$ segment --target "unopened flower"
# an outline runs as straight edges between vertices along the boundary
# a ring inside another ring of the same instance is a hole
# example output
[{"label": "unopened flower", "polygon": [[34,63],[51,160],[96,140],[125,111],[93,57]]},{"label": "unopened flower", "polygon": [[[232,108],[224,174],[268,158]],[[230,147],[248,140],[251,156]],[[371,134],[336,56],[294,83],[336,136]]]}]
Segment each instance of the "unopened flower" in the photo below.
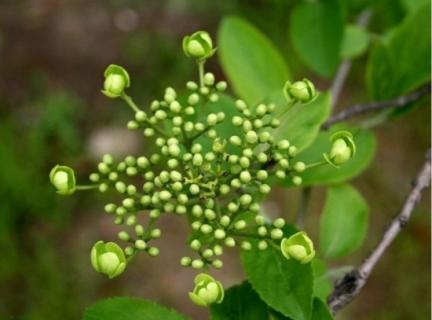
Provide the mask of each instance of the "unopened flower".
[{"label": "unopened flower", "polygon": [[196,58],[202,60],[206,59],[212,56],[216,50],[213,46],[212,40],[208,33],[204,31],[197,31],[191,35],[183,37],[183,50],[186,56]]},{"label": "unopened flower", "polygon": [[102,241],[98,241],[93,247],[91,251],[91,261],[92,265],[96,271],[107,275],[110,279],[115,277],[121,274],[125,270],[126,266],[126,259],[125,255],[123,251],[116,243],[112,242],[105,243]]},{"label": "unopened flower", "polygon": [[293,259],[298,261],[303,264],[310,262],[314,258],[315,254],[313,243],[310,239],[305,232],[297,232],[288,238],[284,238],[281,242],[281,251],[285,258],[289,259]]},{"label": "unopened flower", "polygon": [[73,169],[69,167],[61,165],[56,165],[50,172],[49,176],[52,184],[57,189],[57,193],[64,195],[68,195],[74,193],[76,186],[76,181]]},{"label": "unopened flower", "polygon": [[130,86],[130,78],[128,73],[123,67],[116,65],[112,64],[107,67],[104,73],[105,78],[104,85],[104,90],[101,92],[106,96],[110,98],[116,98],[121,96],[125,89]]},{"label": "unopened flower", "polygon": [[347,131],[343,130],[344,131],[339,131],[335,133],[330,137],[330,141],[332,142],[332,146],[330,152],[323,154],[325,160],[330,164],[336,167],[346,162],[353,157],[356,151],[356,147],[351,133]]},{"label": "unopened flower", "polygon": [[224,296],[224,290],[222,284],[209,275],[207,274],[201,273],[196,276],[194,280],[195,286],[193,291],[189,292],[189,296],[193,303],[200,306],[206,307],[214,303],[222,303]]},{"label": "unopened flower", "polygon": [[287,81],[283,89],[285,97],[290,101],[293,100],[297,100],[302,103],[306,103],[314,99],[317,95],[316,90],[312,82],[307,79],[303,79],[302,81],[298,81],[293,83]]}]

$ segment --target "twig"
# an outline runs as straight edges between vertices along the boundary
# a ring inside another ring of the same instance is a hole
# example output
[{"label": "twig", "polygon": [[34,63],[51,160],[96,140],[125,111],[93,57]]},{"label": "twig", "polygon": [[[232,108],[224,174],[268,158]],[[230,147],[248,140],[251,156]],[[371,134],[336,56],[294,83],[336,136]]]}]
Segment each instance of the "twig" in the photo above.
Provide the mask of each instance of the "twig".
[{"label": "twig", "polygon": [[354,105],[336,114],[331,117],[327,121],[323,126],[324,130],[328,128],[335,123],[343,121],[358,115],[370,112],[384,109],[389,108],[402,108],[413,102],[417,101],[424,96],[430,94],[431,90],[431,85],[432,84],[428,83],[407,95],[401,96],[390,100],[360,104]]},{"label": "twig", "polygon": [[365,284],[374,267],[395,238],[407,223],[411,216],[413,210],[421,198],[422,191],[430,186],[431,176],[431,150],[429,149],[426,155],[426,160],[413,183],[412,188],[403,205],[398,215],[394,217],[386,230],[385,230],[381,240],[372,252],[362,263],[359,267],[345,275],[341,280],[336,283],[333,291],[328,298],[328,304],[333,313],[335,313],[353,300],[353,299],[360,291]]},{"label": "twig", "polygon": [[[350,59],[345,59],[340,65],[337,71],[331,86],[332,100],[332,107],[336,106],[337,101],[345,83],[347,76],[351,68],[352,62]],[[367,10],[360,14],[357,20],[357,25],[364,27],[367,26],[371,16],[371,10]]]}]

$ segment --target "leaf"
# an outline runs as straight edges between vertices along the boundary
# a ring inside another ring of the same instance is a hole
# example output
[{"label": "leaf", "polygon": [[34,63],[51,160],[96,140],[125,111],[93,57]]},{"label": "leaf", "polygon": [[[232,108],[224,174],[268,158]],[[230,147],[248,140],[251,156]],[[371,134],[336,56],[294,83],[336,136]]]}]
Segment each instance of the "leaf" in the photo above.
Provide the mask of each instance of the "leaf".
[{"label": "leaf", "polygon": [[314,298],[313,303],[313,310],[311,318],[311,320],[332,320],[333,318],[327,307],[327,306],[324,302],[317,298]]},{"label": "leaf", "polygon": [[364,239],[366,233],[368,220],[368,206],[361,194],[353,187],[347,184],[343,184],[328,187],[326,201],[320,221],[320,251],[325,258],[338,258],[350,253],[359,247]]},{"label": "leaf", "polygon": [[[249,251],[244,251],[241,253],[242,263],[249,281],[254,289],[262,299],[271,307],[294,320],[308,320],[311,314],[313,287],[313,278],[311,264],[301,264],[294,260],[286,260],[278,249],[270,245],[268,249],[262,251],[257,249],[257,240],[253,241],[253,249]],[[292,233],[295,232],[293,227]]]},{"label": "leaf", "polygon": [[369,35],[364,28],[356,25],[348,25],[345,27],[340,54],[342,58],[353,58],[358,56],[364,53],[368,47],[370,38]]},{"label": "leaf", "polygon": [[[311,168],[300,174],[303,180],[302,186],[317,185],[322,185],[338,183],[351,179],[359,174],[368,167],[374,156],[376,145],[376,140],[374,134],[369,130],[350,127],[343,125],[334,126],[328,131],[320,132],[311,146],[296,157],[293,161],[302,161],[308,164],[323,160],[322,154],[329,151],[331,147],[329,139],[333,132],[343,129],[350,131],[353,135],[357,150],[355,156],[347,162],[340,166],[340,168],[335,168],[329,165],[324,165]],[[292,186],[292,179],[287,179],[281,183],[285,186]]]},{"label": "leaf", "polygon": [[259,297],[248,282],[243,283],[232,287],[227,290],[223,301],[221,304],[212,304],[210,311],[212,320],[235,320],[239,319],[246,320],[260,320],[268,318],[268,310],[267,306]]},{"label": "leaf", "polygon": [[339,57],[344,28],[341,9],[338,0],[322,0],[311,2],[303,2],[296,6],[291,14],[290,25],[290,35],[294,49],[306,65],[321,75],[327,77],[331,76],[336,69],[339,63]]},{"label": "leaf", "polygon": [[322,260],[315,258],[312,262],[312,266],[314,277],[314,296],[319,298],[324,301],[326,300],[331,291],[333,287],[331,282],[329,279],[325,262]]},{"label": "leaf", "polygon": [[153,302],[145,300],[134,298],[117,297],[100,301],[88,308],[84,315],[83,320],[102,320],[100,319],[109,320],[186,320],[186,317],[164,307]]},{"label": "leaf", "polygon": [[388,36],[382,39],[374,48],[368,61],[367,68],[367,83],[369,91],[373,99],[380,100],[392,98],[408,92],[429,81],[431,76],[430,72],[431,68],[430,52],[431,42],[430,2],[421,6],[416,10],[407,16],[403,22],[390,32]]},{"label": "leaf", "polygon": [[325,121],[329,115],[330,111],[331,98],[329,93],[322,93],[314,100],[307,104],[296,104],[287,111],[283,111],[284,107],[279,107],[275,116],[281,121],[279,128],[275,130],[274,135],[276,141],[283,139],[288,139],[292,145],[294,145],[298,148],[299,152],[309,146],[315,139],[321,126]]},{"label": "leaf", "polygon": [[272,43],[256,28],[245,20],[237,17],[230,16],[223,19],[218,32],[218,37],[219,47],[218,52],[223,69],[233,86],[236,93],[250,105],[256,104],[271,92],[278,89],[281,90],[285,82],[290,79],[290,74],[287,66],[282,56]]}]

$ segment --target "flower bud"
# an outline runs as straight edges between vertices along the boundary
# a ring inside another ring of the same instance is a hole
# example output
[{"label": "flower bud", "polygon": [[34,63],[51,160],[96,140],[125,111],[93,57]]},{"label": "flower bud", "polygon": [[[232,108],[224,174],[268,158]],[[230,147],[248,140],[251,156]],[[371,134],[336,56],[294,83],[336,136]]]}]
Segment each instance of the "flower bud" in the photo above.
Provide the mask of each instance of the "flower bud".
[{"label": "flower bud", "polygon": [[297,100],[302,103],[306,103],[314,99],[317,95],[316,90],[312,82],[306,79],[301,80],[303,81],[299,81],[292,83],[287,81],[283,89],[285,97],[290,101],[293,100]]},{"label": "flower bud", "polygon": [[57,190],[57,194],[68,195],[74,193],[76,186],[76,181],[73,169],[69,167],[60,165],[56,165],[50,172],[49,177],[52,184]]},{"label": "flower bud", "polygon": [[215,53],[216,49],[213,49],[213,45],[212,40],[208,33],[204,31],[197,31],[191,35],[183,37],[183,50],[186,56],[196,58],[200,60],[204,60],[211,57]]},{"label": "flower bud", "polygon": [[106,96],[110,98],[116,98],[122,95],[125,89],[130,86],[130,80],[128,72],[122,67],[117,65],[112,64],[107,67],[104,73],[105,80],[104,83],[104,90],[101,92]]},{"label": "flower bud", "polygon": [[115,243],[111,242],[105,243],[102,241],[98,241],[93,247],[91,251],[91,261],[92,265],[96,271],[107,275],[110,279],[115,277],[121,274],[125,270],[126,266],[126,260],[125,255],[122,249]]},{"label": "flower bud", "polygon": [[214,303],[222,303],[224,296],[224,290],[222,284],[209,275],[208,274],[200,273],[195,277],[194,282],[195,286],[192,292],[189,292],[189,297],[193,303],[199,306],[206,307]]},{"label": "flower bud", "polygon": [[337,167],[342,164],[346,162],[353,157],[356,151],[356,147],[351,133],[343,130],[344,131],[339,131],[333,134],[330,138],[330,140],[332,143],[330,154],[323,154],[325,160],[330,164],[335,167]]},{"label": "flower bud", "polygon": [[288,238],[284,238],[281,242],[281,250],[283,255],[288,259],[292,258],[298,261],[303,264],[310,262],[315,256],[315,252],[313,244],[311,240],[305,232],[298,232]]}]

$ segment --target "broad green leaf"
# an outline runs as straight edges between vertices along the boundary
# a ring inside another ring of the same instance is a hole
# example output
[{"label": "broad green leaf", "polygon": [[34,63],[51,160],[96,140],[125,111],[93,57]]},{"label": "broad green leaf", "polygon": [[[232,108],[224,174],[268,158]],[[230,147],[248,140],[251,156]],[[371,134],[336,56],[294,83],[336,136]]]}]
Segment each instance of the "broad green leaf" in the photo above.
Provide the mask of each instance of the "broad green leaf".
[{"label": "broad green leaf", "polygon": [[363,54],[366,50],[369,44],[370,37],[366,30],[362,27],[355,25],[348,25],[345,27],[344,34],[341,48],[341,52],[340,54],[342,58],[353,58]]},{"label": "broad green leaf", "polygon": [[[374,134],[369,130],[350,127],[343,125],[334,126],[328,131],[323,131],[319,133],[312,145],[296,157],[293,161],[302,161],[309,164],[323,160],[323,153],[328,152],[331,147],[329,139],[332,133],[338,130],[344,129],[349,131],[353,134],[357,150],[355,156],[347,162],[340,166],[340,168],[335,168],[327,164],[320,166],[311,168],[300,174],[303,179],[302,186],[317,185],[323,185],[343,182],[353,178],[359,174],[368,167],[374,156],[376,145],[376,140]],[[291,179],[286,179],[283,183],[284,186],[292,186]]]},{"label": "broad green leaf", "polygon": [[429,0],[401,0],[402,4],[406,10],[410,12],[415,11],[419,7],[424,5],[431,1]]},{"label": "broad green leaf", "polygon": [[[279,250],[273,246],[263,251],[257,249],[257,239],[253,244],[254,249],[247,251],[241,253],[242,262],[249,281],[254,289],[262,299],[270,306],[284,315],[295,320],[309,320],[311,313],[313,289],[313,278],[312,269],[310,264],[301,264],[292,259],[290,260],[285,259]],[[293,228],[292,233],[295,232]]]},{"label": "broad green leaf", "polygon": [[319,298],[324,301],[326,301],[327,297],[330,293],[333,287],[331,282],[328,276],[327,269],[325,262],[322,260],[315,258],[312,262],[312,266],[314,277],[314,296]]},{"label": "broad green leaf", "polygon": [[392,98],[408,92],[429,81],[431,76],[430,72],[431,68],[430,50],[431,46],[431,36],[430,3],[420,6],[413,12],[406,17],[404,21],[393,30],[375,46],[368,61],[367,70],[367,84],[371,95],[373,99],[382,100]]},{"label": "broad green leaf", "polygon": [[282,56],[271,42],[267,39],[265,35],[252,25],[241,18],[231,16],[223,19],[218,32],[218,51],[221,63],[224,71],[233,86],[236,93],[248,103],[252,105],[257,103],[270,93],[277,89],[281,90],[285,82],[290,79],[288,68]]},{"label": "broad green leaf", "polygon": [[223,301],[221,304],[212,304],[210,311],[212,320],[235,320],[239,319],[246,320],[260,320],[268,318],[268,307],[259,297],[248,282],[243,283],[232,287],[227,290]]},{"label": "broad green leaf", "polygon": [[186,317],[153,302],[135,298],[129,298],[120,297],[103,300],[98,302],[87,309],[82,320],[151,320],[186,320]]},{"label": "broad green leaf", "polygon": [[338,258],[344,256],[358,248],[361,244],[365,236],[368,222],[368,206],[361,194],[353,187],[348,184],[342,184],[328,187],[326,201],[320,221],[320,253],[327,258]]},{"label": "broad green leaf", "polygon": [[322,125],[328,117],[330,110],[331,99],[329,93],[324,93],[319,95],[316,99],[309,103],[305,104],[296,104],[285,112],[284,107],[279,106],[277,110],[277,117],[281,123],[278,129],[275,130],[274,135],[276,141],[283,139],[288,139],[292,145],[294,145],[298,148],[299,152],[309,146],[315,139]]},{"label": "broad green leaf", "polygon": [[336,69],[339,63],[340,51],[344,28],[341,8],[338,0],[323,0],[311,2],[303,2],[296,6],[292,12],[290,22],[290,35],[294,48],[299,56],[306,65],[321,75],[326,77],[330,77]]},{"label": "broad green leaf", "polygon": [[313,309],[312,313],[311,320],[332,320],[333,318],[327,306],[324,302],[317,298],[314,298],[313,303]]}]

